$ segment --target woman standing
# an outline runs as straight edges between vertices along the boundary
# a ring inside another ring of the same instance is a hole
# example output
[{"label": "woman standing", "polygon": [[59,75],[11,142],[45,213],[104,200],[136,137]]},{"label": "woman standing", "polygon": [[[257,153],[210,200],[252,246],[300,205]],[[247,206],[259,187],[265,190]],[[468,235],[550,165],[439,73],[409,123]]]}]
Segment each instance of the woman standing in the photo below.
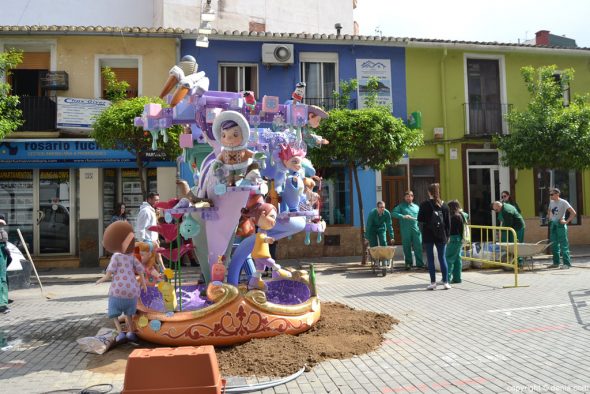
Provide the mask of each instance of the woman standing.
[{"label": "woman standing", "polygon": [[417,221],[422,224],[422,234],[423,246],[426,251],[431,284],[427,288],[427,290],[435,290],[437,286],[435,269],[433,248],[436,247],[442,275],[442,283],[445,289],[452,288],[448,282],[448,268],[445,256],[447,243],[449,238],[450,230],[450,220],[449,207],[440,199],[440,185],[437,183],[432,183],[428,188],[429,199],[420,204]]},{"label": "woman standing", "polygon": [[126,207],[124,203],[117,203],[113,212],[113,215],[111,219],[111,223],[113,223],[117,221],[127,221],[127,218]]},{"label": "woman standing", "polygon": [[459,202],[457,200],[453,200],[448,203],[450,214],[450,240],[446,250],[446,255],[445,255],[448,265],[449,282],[454,284],[457,283],[461,283],[462,262],[461,255],[461,251],[463,243],[463,234],[464,226],[467,225],[467,221],[466,214],[462,212]]}]

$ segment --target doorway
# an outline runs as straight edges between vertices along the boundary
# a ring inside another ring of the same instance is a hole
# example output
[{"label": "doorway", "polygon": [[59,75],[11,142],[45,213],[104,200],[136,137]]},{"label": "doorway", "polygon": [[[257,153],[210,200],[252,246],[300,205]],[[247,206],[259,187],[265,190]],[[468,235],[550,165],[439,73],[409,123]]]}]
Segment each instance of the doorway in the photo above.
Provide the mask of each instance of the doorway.
[{"label": "doorway", "polygon": [[[386,209],[390,211],[403,200],[405,191],[408,189],[408,165],[398,165],[396,166],[390,166],[382,171],[382,198],[385,204]],[[392,220],[393,229],[395,237],[395,244],[401,244],[401,234],[399,224],[399,220]]]},{"label": "doorway", "polygon": [[500,183],[500,167],[498,163],[498,152],[494,150],[486,151],[473,151],[467,150],[468,170],[468,190],[469,212],[471,223],[475,225],[492,226],[496,226],[496,214],[492,211],[491,206],[492,202],[500,199],[501,188]]},{"label": "doorway", "polygon": [[38,170],[37,183],[38,196],[36,214],[36,238],[38,247],[36,251],[39,255],[50,254],[69,254],[71,250],[71,229],[73,228],[71,210],[71,181],[70,170],[64,169],[62,170]]}]

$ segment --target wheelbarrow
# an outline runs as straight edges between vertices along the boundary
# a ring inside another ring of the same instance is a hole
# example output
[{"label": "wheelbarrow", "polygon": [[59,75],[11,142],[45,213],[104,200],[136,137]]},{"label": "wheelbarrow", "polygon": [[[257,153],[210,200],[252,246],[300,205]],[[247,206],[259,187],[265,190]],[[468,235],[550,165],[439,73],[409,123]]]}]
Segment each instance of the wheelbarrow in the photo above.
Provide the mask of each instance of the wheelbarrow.
[{"label": "wheelbarrow", "polygon": [[368,248],[368,252],[370,259],[371,263],[371,267],[374,274],[380,271],[382,276],[386,276],[388,268],[393,273],[393,259],[395,251],[396,246],[377,246]]},{"label": "wheelbarrow", "polygon": [[[542,254],[547,248],[551,246],[551,242],[548,242],[548,240],[542,240],[536,243],[518,243],[517,245],[518,257],[523,258],[523,266],[527,261],[530,265],[530,269],[534,271],[534,256]],[[506,248],[508,254],[513,254],[514,244],[506,242],[497,243],[502,249]]]}]

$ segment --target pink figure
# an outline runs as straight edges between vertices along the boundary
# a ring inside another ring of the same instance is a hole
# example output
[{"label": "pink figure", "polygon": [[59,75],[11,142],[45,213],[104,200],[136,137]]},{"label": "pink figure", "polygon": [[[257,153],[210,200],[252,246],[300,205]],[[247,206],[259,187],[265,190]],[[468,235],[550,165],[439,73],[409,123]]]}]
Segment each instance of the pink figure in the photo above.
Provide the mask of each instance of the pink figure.
[{"label": "pink figure", "polygon": [[297,210],[300,198],[303,193],[304,187],[303,181],[304,176],[304,172],[302,168],[302,159],[305,157],[306,153],[303,149],[295,148],[290,145],[282,144],[278,155],[287,171],[285,186],[281,194],[283,205],[287,207],[289,211],[293,212]]}]

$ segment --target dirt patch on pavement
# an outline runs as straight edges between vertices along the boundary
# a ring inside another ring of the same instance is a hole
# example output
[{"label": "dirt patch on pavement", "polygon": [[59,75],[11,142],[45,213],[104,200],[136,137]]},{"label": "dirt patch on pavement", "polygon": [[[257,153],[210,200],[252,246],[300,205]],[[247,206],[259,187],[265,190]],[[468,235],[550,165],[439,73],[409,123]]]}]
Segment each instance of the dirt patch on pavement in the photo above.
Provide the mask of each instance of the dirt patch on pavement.
[{"label": "dirt patch on pavement", "polygon": [[376,349],[382,343],[384,334],[399,321],[388,315],[354,309],[342,304],[323,302],[322,306],[321,317],[317,324],[308,331],[297,336],[285,335],[261,339],[255,339],[243,344],[229,347],[216,349],[220,369],[223,376],[286,376],[296,372],[305,365],[311,367],[320,362],[327,359],[342,359],[367,353]]},{"label": "dirt patch on pavement", "polygon": [[[342,359],[367,353],[374,350],[382,343],[384,335],[399,321],[388,315],[355,309],[339,303],[322,302],[321,318],[316,325],[306,332],[296,336],[288,335],[280,335],[275,337],[252,340],[243,344],[227,347],[216,347],[219,366],[222,376],[287,376],[296,372],[304,366],[312,367],[325,359]],[[124,374],[128,355],[139,346],[131,344],[125,344],[110,350],[102,355],[89,355],[87,369],[96,373],[111,374]],[[142,342],[141,347],[158,347],[153,344]]]}]

